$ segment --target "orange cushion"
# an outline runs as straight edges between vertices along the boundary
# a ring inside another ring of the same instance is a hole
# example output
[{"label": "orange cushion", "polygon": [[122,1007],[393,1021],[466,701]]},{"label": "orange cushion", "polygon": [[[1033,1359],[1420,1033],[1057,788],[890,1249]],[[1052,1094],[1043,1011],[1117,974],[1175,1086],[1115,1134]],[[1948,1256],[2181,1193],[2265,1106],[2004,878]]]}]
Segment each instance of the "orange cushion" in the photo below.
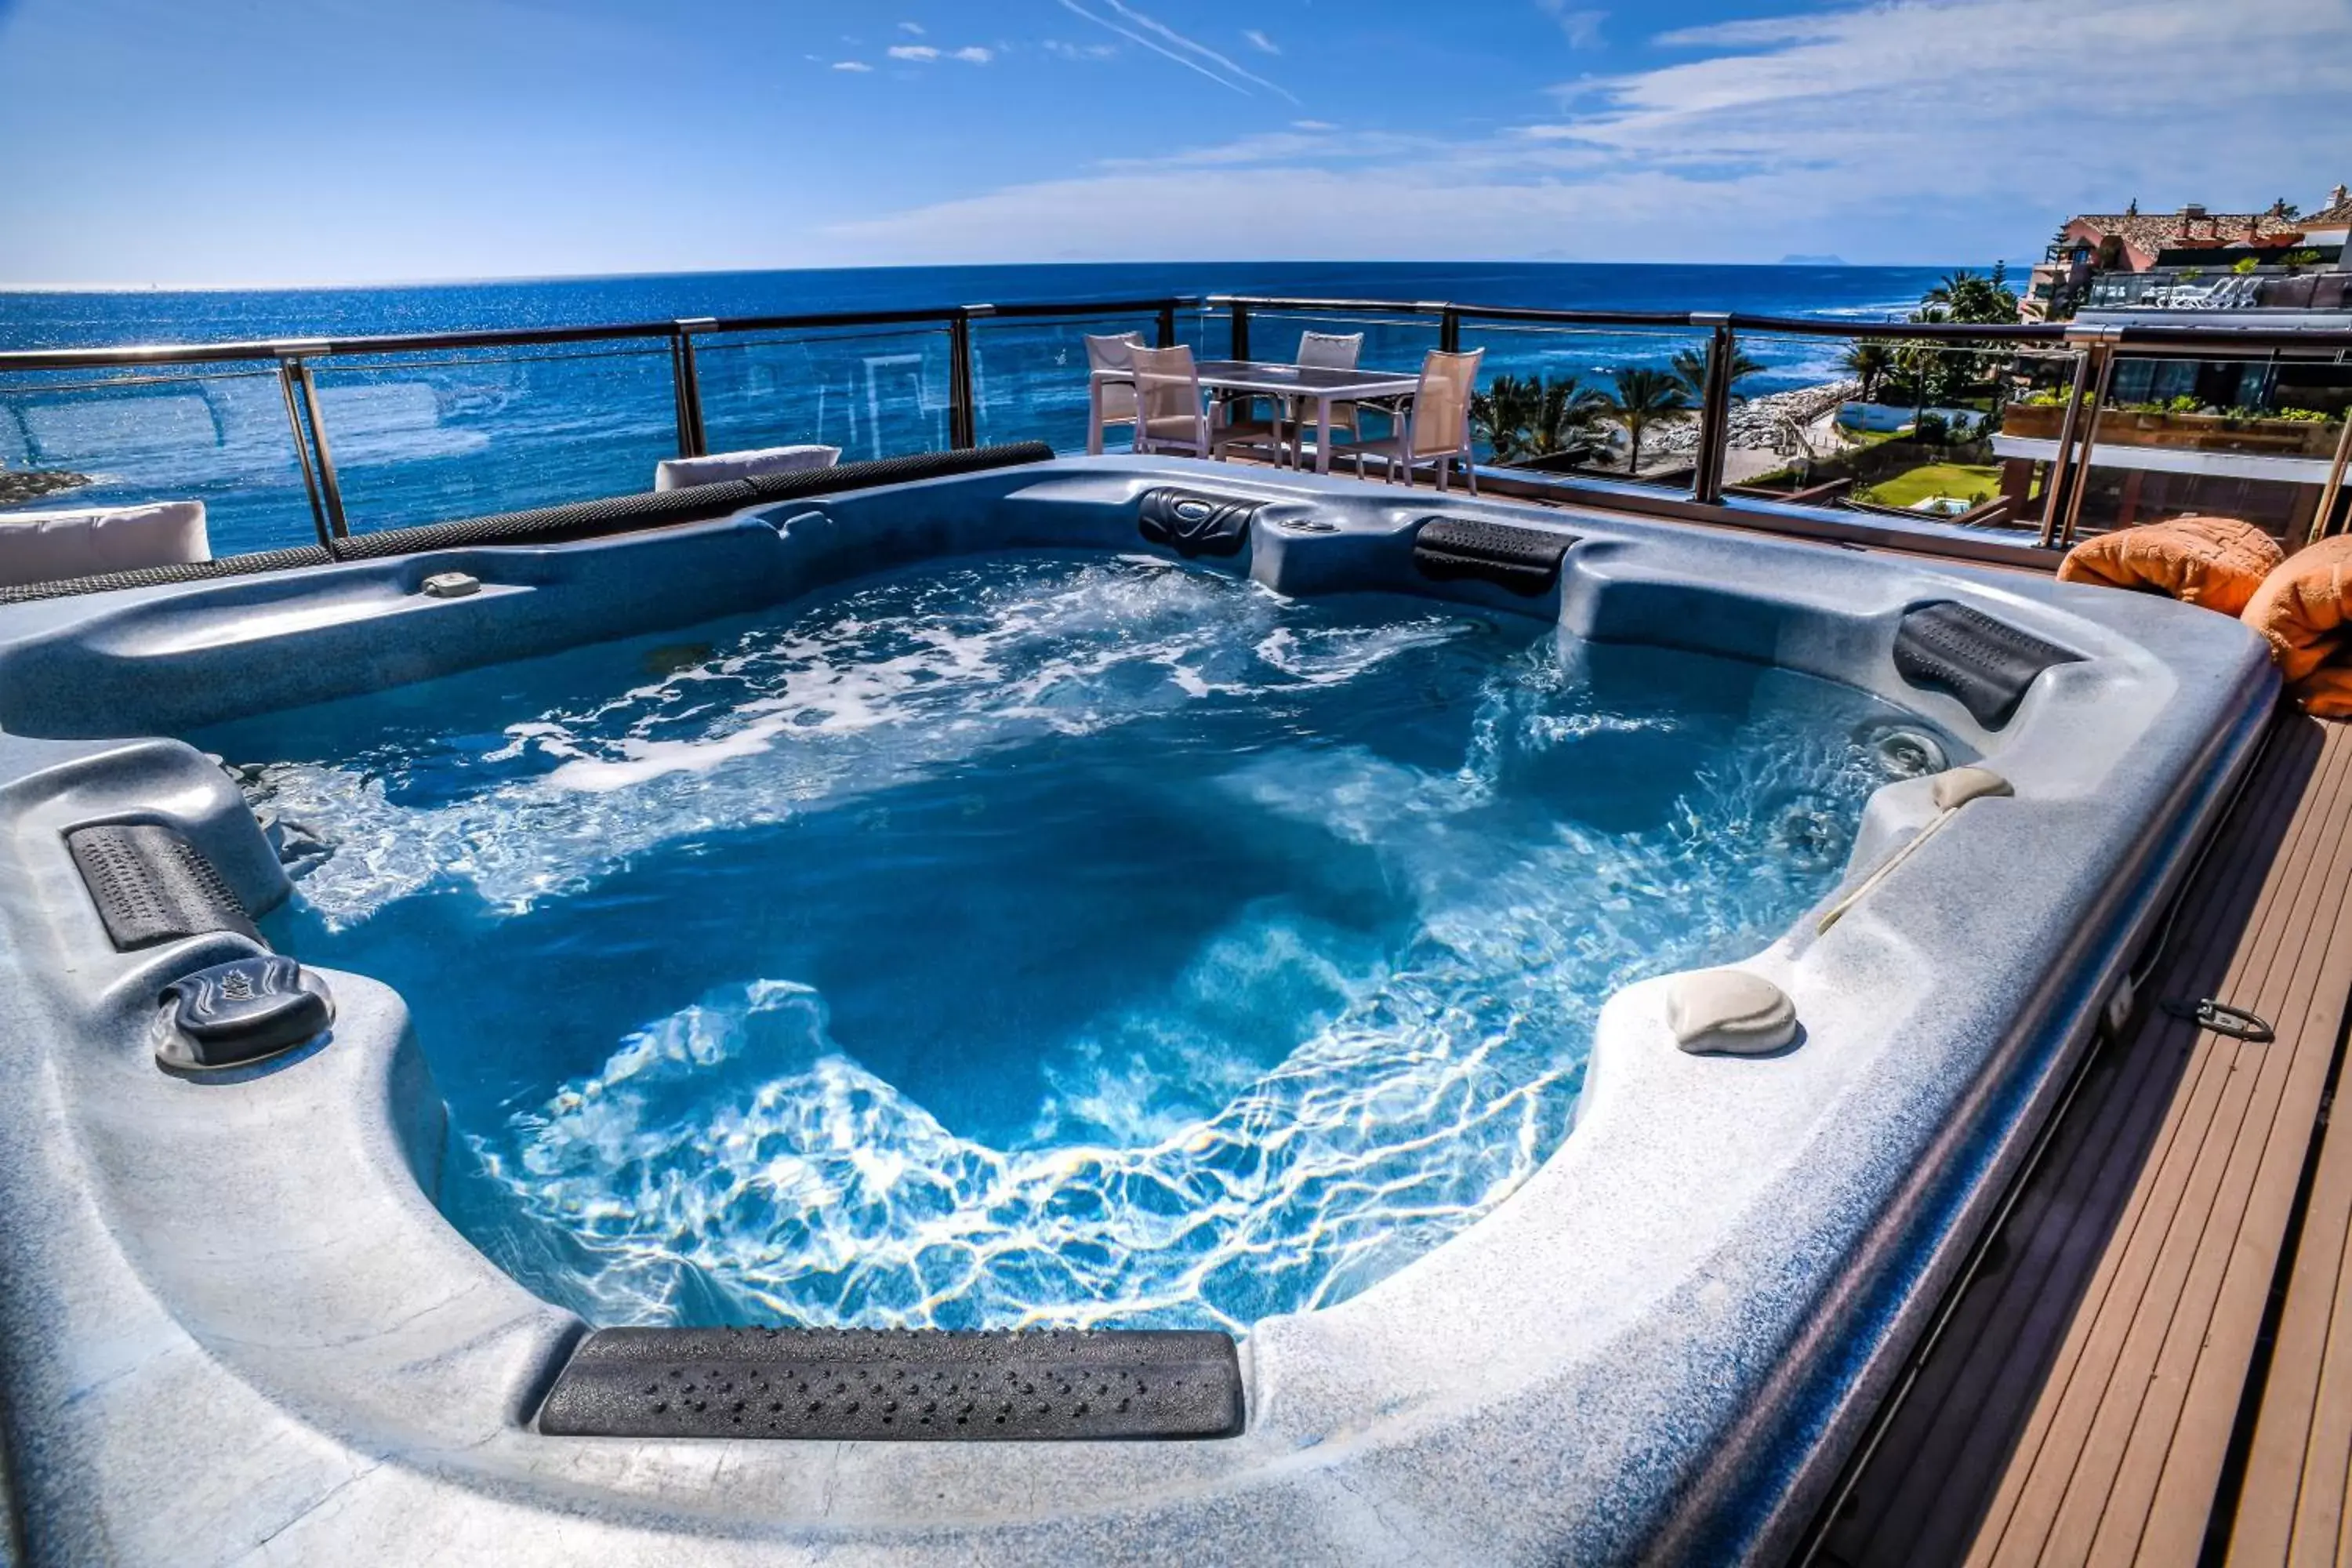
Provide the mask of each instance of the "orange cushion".
[{"label": "orange cushion", "polygon": [[2215,517],[2184,517],[2116,531],[2082,542],[2070,551],[2058,571],[2058,580],[2161,592],[2184,603],[2199,605],[2232,616],[2241,614],[2269,574],[2283,560],[2282,547],[2260,529],[2242,521]]},{"label": "orange cushion", "polygon": [[2352,719],[2352,669],[2338,666],[2324,666],[2294,685],[2293,692],[2305,710],[2315,717],[2326,719]]},{"label": "orange cushion", "polygon": [[2347,650],[2346,623],[2352,615],[2352,535],[2337,535],[2322,540],[2293,556],[2266,580],[2244,610],[2242,618],[2270,643],[2274,659],[2293,693],[2315,715],[2326,717],[2352,716],[2352,671],[2337,664]]}]

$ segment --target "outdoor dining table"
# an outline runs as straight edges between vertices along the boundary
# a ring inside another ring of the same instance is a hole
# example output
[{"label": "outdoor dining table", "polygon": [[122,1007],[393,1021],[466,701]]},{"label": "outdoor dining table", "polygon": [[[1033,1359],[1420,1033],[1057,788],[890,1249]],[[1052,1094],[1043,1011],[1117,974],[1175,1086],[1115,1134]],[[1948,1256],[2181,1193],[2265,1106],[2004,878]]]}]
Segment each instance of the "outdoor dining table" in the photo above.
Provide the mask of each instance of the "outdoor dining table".
[{"label": "outdoor dining table", "polygon": [[[1331,457],[1330,422],[1333,405],[1410,398],[1419,388],[1419,374],[1361,369],[1325,369],[1275,363],[1210,360],[1196,364],[1197,378],[1204,392],[1312,402],[1316,405],[1315,472],[1328,474]],[[1132,380],[1129,373],[1119,370],[1095,371],[1090,377],[1090,456],[1101,453],[1101,394],[1104,384]]]}]

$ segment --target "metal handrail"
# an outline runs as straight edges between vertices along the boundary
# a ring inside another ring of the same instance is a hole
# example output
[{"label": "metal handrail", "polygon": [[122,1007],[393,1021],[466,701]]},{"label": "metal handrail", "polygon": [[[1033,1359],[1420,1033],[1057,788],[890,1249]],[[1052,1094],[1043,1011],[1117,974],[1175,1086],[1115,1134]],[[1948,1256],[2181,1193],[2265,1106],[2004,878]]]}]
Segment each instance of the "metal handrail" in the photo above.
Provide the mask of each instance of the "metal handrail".
[{"label": "metal handrail", "polygon": [[1677,329],[1706,332],[1723,322],[1736,331],[1783,335],[1833,337],[1870,336],[1924,340],[1998,339],[2006,341],[2063,342],[2066,330],[2063,324],[2029,323],[1980,325],[1965,323],[1846,322],[1736,312],[1622,310],[1480,305],[1453,302],[1211,295],[1202,302],[1210,307],[1298,312],[1370,311],[1433,315],[1450,311],[1462,321],[1518,321],[1574,326]]},{"label": "metal handrail", "polygon": [[0,351],[0,372],[275,359],[293,351],[307,356],[373,354],[466,348],[517,347],[638,338],[670,339],[684,335],[765,331],[800,331],[894,325],[945,327],[954,321],[985,317],[1021,319],[1152,313],[1198,303],[1191,296],[1100,301],[946,306],[881,310],[823,312],[585,326],[475,330],[434,333],[367,335],[355,337],[254,340],[208,344],[147,344],[100,348]]},{"label": "metal handrail", "polygon": [[[2083,330],[2063,322],[1988,323],[1832,321],[1738,312],[1610,310],[1473,305],[1451,302],[1210,295],[1202,302],[1209,307],[1307,312],[1342,310],[1402,312],[1429,315],[1450,311],[1463,321],[1514,321],[1567,325],[1674,328],[1706,331],[1722,322],[1736,332],[1826,338],[1869,338],[1893,341],[2075,344]],[[2217,356],[2233,351],[2265,353],[2290,348],[2315,353],[2352,353],[2352,329],[2302,330],[2232,324],[2226,326],[2128,325],[2098,329],[2099,340],[2124,350],[2179,350]]]},{"label": "metal handrail", "polygon": [[[877,326],[946,326],[957,320],[1087,318],[1163,313],[1189,307],[1299,312],[1364,311],[1573,326],[1684,329],[1705,333],[1727,324],[1734,332],[1895,341],[2074,344],[2079,331],[2064,323],[1853,322],[1732,312],[1600,310],[1413,301],[1212,295],[1117,300],[949,306],[908,310],[825,312],[585,326],[479,330],[450,332],[0,351],[0,372],[274,360],[294,352],[310,358],[472,348],[513,347],[763,331],[803,331]],[[2101,341],[2121,350],[2191,351],[2209,356],[2295,350],[2316,353],[2352,353],[2352,331],[2268,329],[2235,324],[2225,327],[2127,326],[2103,330]]]}]

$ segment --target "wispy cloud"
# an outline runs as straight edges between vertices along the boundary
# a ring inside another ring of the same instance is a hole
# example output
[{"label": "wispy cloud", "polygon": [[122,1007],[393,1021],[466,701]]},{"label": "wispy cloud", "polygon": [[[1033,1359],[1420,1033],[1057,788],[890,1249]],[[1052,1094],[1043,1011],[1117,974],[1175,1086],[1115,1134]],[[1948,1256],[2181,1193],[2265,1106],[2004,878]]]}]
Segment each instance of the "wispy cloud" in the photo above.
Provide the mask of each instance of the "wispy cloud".
[{"label": "wispy cloud", "polygon": [[1213,167],[1290,167],[1309,162],[1336,165],[1412,160],[1444,154],[1449,145],[1436,137],[1370,131],[1341,136],[1335,126],[1320,121],[1301,121],[1296,130],[1258,133],[1147,158],[1104,158],[1097,165],[1107,170],[1139,171]]},{"label": "wispy cloud", "polygon": [[1263,31],[1253,28],[1244,30],[1241,37],[1255,48],[1268,55],[1279,55],[1283,52]]},{"label": "wispy cloud", "polygon": [[1116,58],[1119,52],[1119,46],[1108,43],[1074,44],[1065,40],[1048,38],[1041,46],[1050,55],[1069,60],[1101,61]]},{"label": "wispy cloud", "polygon": [[903,21],[898,24],[898,30],[912,36],[920,37],[925,35],[926,29],[921,24],[912,21]]},{"label": "wispy cloud", "polygon": [[[2245,145],[2211,131],[2265,110],[2280,125],[2295,121],[2282,111],[2289,96],[2324,97],[2352,88],[2352,0],[2267,0],[2258,7],[2216,7],[2192,0],[2083,0],[2056,10],[2032,0],[1899,0],[1800,16],[1758,19],[1668,33],[1656,41],[1672,47],[1727,50],[1707,58],[1562,89],[1592,107],[1551,129],[1568,138],[1635,157],[1696,165],[1733,160],[1791,167],[1846,144],[1853,163],[1928,169],[1948,185],[2006,184],[2041,161],[2030,151],[2059,133],[2078,169],[2110,163],[2166,168],[2158,150],[2171,146],[2225,178],[2242,178]],[[2056,71],[2067,88],[2053,100],[2031,86]],[[1958,134],[1979,150],[1965,163],[1944,155]],[[1994,150],[2014,139],[2015,163]]]},{"label": "wispy cloud", "polygon": [[1586,48],[1601,42],[1601,27],[1610,14],[1604,9],[1574,6],[1570,0],[1537,0],[1538,8],[1556,22],[1572,48]]},{"label": "wispy cloud", "polygon": [[1073,0],[1059,0],[1066,10],[1244,96],[1251,96],[1253,87],[1272,92],[1296,104],[1298,100],[1290,91],[1244,68],[1223,54],[1192,39],[1118,0],[1098,0],[1113,16],[1101,16]]},{"label": "wispy cloud", "polygon": [[900,45],[889,47],[887,52],[889,58],[906,61],[924,62],[938,60],[942,54],[939,48],[927,45]]},{"label": "wispy cloud", "polygon": [[866,62],[856,60],[841,60],[834,63],[831,67],[833,70],[844,72],[857,73],[870,72],[873,68]]},{"label": "wispy cloud", "polygon": [[969,63],[982,65],[990,63],[993,58],[993,51],[984,47],[971,46],[956,49],[952,53],[952,58]]},{"label": "wispy cloud", "polygon": [[[2259,7],[2169,0],[1874,0],[1665,34],[1650,43],[1698,56],[1642,71],[1591,77],[1559,89],[1557,111],[1465,133],[1443,122],[1423,132],[1328,134],[1326,121],[986,193],[831,230],[843,253],[910,260],[1033,259],[1042,256],[1155,258],[1328,256],[1334,233],[1388,237],[1380,254],[1432,258],[1565,255],[1586,259],[1711,259],[1832,249],[1859,260],[1958,262],[2025,254],[2067,213],[2115,205],[2137,192],[2147,205],[2260,204],[2283,190],[2308,203],[2339,179],[2340,142],[2289,129],[2331,122],[2352,95],[2352,0],[2266,0]],[[1116,0],[1061,0],[1069,11],[1242,93],[1253,85],[1215,58],[1129,20],[1139,14]]]}]

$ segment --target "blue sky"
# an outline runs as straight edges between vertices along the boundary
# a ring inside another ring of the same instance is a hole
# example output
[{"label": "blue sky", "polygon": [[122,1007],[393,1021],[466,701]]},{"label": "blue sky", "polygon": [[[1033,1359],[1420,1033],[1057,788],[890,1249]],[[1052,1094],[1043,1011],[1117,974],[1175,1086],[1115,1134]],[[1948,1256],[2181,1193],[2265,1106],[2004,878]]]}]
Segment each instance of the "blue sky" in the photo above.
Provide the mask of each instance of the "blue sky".
[{"label": "blue sky", "polygon": [[1791,252],[1891,263],[2031,256],[2066,214],[2087,207],[2315,204],[2352,172],[2352,0],[0,0],[0,283],[255,284],[805,266],[1078,259],[1344,258],[1775,261]]}]

